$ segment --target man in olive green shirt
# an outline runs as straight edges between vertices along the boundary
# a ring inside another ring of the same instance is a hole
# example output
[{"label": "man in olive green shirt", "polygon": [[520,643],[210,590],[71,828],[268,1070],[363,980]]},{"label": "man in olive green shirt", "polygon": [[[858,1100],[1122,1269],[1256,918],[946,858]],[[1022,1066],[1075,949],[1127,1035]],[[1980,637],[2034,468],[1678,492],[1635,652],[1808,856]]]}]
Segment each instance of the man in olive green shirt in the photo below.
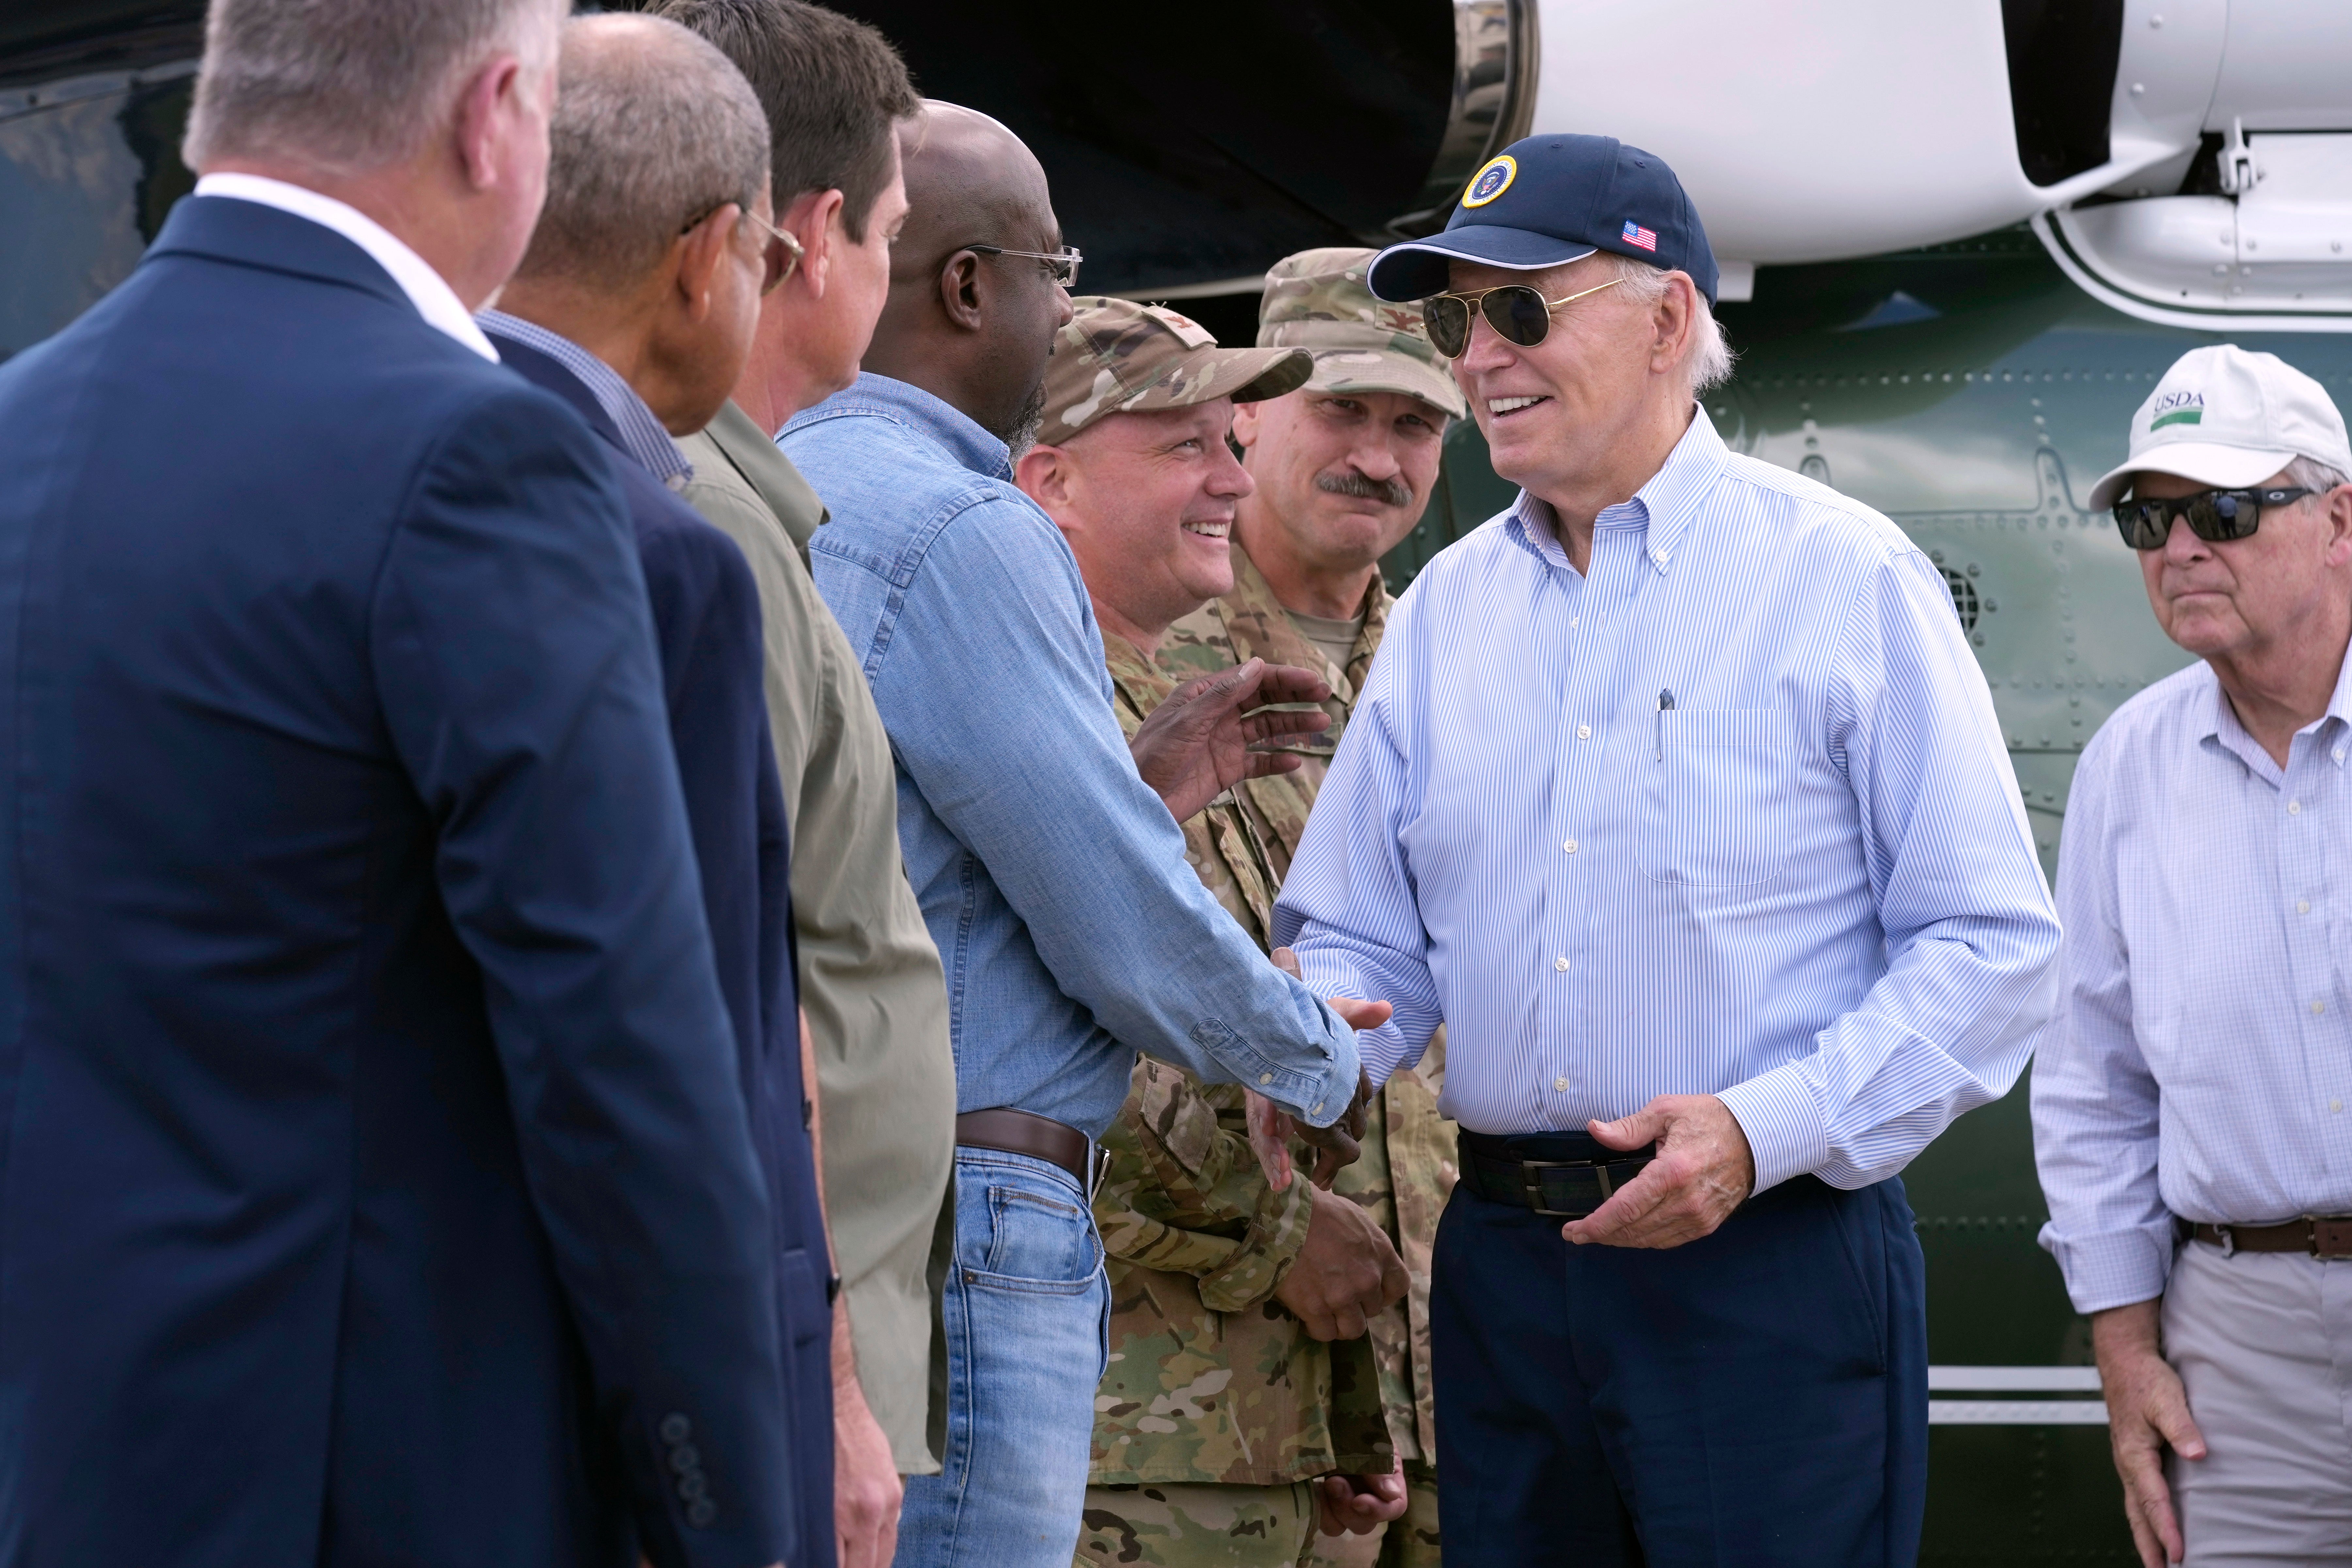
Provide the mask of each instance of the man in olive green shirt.
[{"label": "man in olive green shirt", "polygon": [[822,1130],[820,1169],[848,1310],[849,1339],[835,1342],[836,1496],[842,1568],[884,1568],[894,1550],[901,1475],[938,1473],[945,1415],[931,1389],[944,1379],[943,1343],[934,1331],[940,1282],[952,1237],[948,1188],[954,1141],[955,1079],[942,968],[904,872],[897,830],[895,763],[869,689],[844,633],[817,595],[806,563],[806,541],[825,518],[821,501],[771,438],[788,417],[852,382],[888,291],[889,246],[907,213],[896,127],[920,106],[895,50],[865,25],[797,0],[665,0],[651,9],[704,36],[743,70],[769,116],[782,279],[764,298],[758,337],[734,398],[707,430],[680,443],[695,471],[684,497],[741,548],[753,571],[763,611],[769,716],[795,851],[792,883],[803,1004],[814,1040]]}]

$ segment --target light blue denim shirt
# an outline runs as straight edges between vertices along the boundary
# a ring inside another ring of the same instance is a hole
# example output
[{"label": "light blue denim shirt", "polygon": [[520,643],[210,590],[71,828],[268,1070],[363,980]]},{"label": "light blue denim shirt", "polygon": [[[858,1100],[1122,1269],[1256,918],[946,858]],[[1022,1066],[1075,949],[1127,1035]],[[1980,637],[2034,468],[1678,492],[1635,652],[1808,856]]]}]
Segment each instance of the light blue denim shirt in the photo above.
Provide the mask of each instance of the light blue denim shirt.
[{"label": "light blue denim shirt", "polygon": [[815,583],[859,655],[898,765],[899,835],[910,879],[946,966],[961,1110],[1015,1107],[1100,1135],[1118,1113],[1138,1050],[1187,1068],[1213,1081],[1244,1081],[1321,1126],[1345,1110],[1360,1073],[1353,1033],[1307,990],[1273,968],[1202,886],[1185,860],[1182,835],[1160,799],[1140,781],[1115,717],[1102,645],[1077,564],[1056,527],[1010,482],[1006,446],[950,405],[908,384],[869,374],[785,426],[778,442],[824,500],[833,518],[810,542]]}]

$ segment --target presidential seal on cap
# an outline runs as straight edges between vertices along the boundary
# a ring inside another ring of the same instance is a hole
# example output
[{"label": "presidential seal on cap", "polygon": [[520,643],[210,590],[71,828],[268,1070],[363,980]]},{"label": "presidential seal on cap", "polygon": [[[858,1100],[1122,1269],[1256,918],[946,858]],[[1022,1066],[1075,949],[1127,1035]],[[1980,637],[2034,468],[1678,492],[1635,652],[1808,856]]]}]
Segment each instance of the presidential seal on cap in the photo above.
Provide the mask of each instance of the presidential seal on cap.
[{"label": "presidential seal on cap", "polygon": [[1079,297],[1072,300],[1076,314],[1056,334],[1046,371],[1045,416],[1037,438],[1041,444],[1059,445],[1108,415],[1188,406],[1228,396],[1238,404],[1279,396],[1306,383],[1314,367],[1310,353],[1297,348],[1220,348],[1213,333],[1172,310],[1103,297]]},{"label": "presidential seal on cap", "polygon": [[2107,509],[2125,494],[2137,472],[2163,473],[2219,489],[2252,488],[2281,472],[2297,457],[2311,458],[2342,474],[2352,475],[2352,457],[2342,416],[2318,382],[2271,354],[2224,344],[2190,350],[2173,364],[2133,417],[2128,459],[2094,485],[2087,502],[2094,511]]},{"label": "presidential seal on cap", "polygon": [[1450,262],[1460,259],[1512,270],[1536,270],[1561,266],[1603,250],[1687,274],[1712,307],[1717,297],[1718,268],[1695,209],[1672,170],[1656,155],[1601,135],[1549,134],[1524,138],[1475,172],[1442,232],[1381,250],[1368,271],[1368,285],[1381,300],[1417,300],[1447,289]]},{"label": "presidential seal on cap", "polygon": [[1454,418],[1466,415],[1465,400],[1424,333],[1420,306],[1377,300],[1364,279],[1376,252],[1367,247],[1335,247],[1303,251],[1278,261],[1266,274],[1257,341],[1261,347],[1303,348],[1313,355],[1314,369],[1304,388],[1327,394],[1395,393],[1418,398]]}]

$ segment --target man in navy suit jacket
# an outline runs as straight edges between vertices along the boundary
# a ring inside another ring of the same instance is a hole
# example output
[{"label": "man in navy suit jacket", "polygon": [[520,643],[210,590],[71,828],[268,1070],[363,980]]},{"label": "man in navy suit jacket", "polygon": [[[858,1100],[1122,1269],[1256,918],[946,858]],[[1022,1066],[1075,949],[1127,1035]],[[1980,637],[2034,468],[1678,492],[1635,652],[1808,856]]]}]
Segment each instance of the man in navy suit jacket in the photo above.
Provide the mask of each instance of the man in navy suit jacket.
[{"label": "man in navy suit jacket", "polygon": [[700,895],[643,575],[606,449],[563,405],[497,366],[467,314],[513,267],[539,205],[560,0],[406,0],[394,7],[215,0],[189,151],[205,177],[130,280],[67,331],[0,367],[0,1563],[14,1568],[358,1564],[758,1568],[796,1555],[773,1213]]},{"label": "man in navy suit jacket", "polygon": [[563,400],[606,444],[627,503],[653,612],[670,727],[723,994],[732,1016],[755,1145],[769,1177],[780,1277],[785,1396],[796,1437],[791,1479],[799,1544],[792,1568],[835,1568],[829,1251],[811,1148],[813,1084],[803,1082],[784,805],[766,716],[761,616],[755,581],[740,548],[669,488],[692,473],[673,437],[705,426],[726,399],[751,346],[763,287],[782,275],[781,246],[763,226],[770,204],[768,124],[751,87],[719,50],[677,24],[631,14],[576,17],[564,29],[546,205],[530,247],[496,309],[478,316],[509,369]]}]

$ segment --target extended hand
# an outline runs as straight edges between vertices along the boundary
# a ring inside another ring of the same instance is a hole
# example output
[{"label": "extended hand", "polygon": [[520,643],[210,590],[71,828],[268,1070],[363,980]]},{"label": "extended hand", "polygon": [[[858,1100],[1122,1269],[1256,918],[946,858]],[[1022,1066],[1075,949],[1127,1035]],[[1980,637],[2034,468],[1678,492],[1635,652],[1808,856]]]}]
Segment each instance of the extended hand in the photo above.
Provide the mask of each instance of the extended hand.
[{"label": "extended hand", "polygon": [[2183,1561],[2185,1546],[2163,1469],[2163,1451],[2168,1446],[2185,1460],[2202,1460],[2208,1449],[2189,1410],[2184,1385],[2158,1349],[2158,1302],[2152,1300],[2093,1314],[2093,1346],[2110,1416],[2110,1437],[2115,1464],[2124,1489],[2127,1521],[2144,1568]]},{"label": "extended hand", "polygon": [[1629,1152],[1656,1143],[1656,1158],[1591,1215],[1563,1226],[1562,1235],[1572,1243],[1667,1249],[1710,1234],[1748,1197],[1754,1185],[1754,1159],[1744,1131],[1727,1105],[1714,1095],[1656,1097],[1639,1112],[1614,1121],[1590,1121],[1589,1132],[1607,1148]]},{"label": "extended hand", "polygon": [[1367,1320],[1403,1296],[1410,1283],[1401,1258],[1388,1237],[1358,1204],[1317,1188],[1310,1194],[1311,1208],[1307,1235],[1300,1251],[1273,1295],[1298,1318],[1310,1336],[1318,1341],[1353,1340],[1367,1332]]},{"label": "extended hand", "polygon": [[[1316,1128],[1299,1121],[1252,1089],[1246,1095],[1248,1137],[1272,1188],[1278,1193],[1288,1189],[1293,1168],[1286,1139],[1294,1133],[1318,1150],[1312,1182],[1328,1191],[1339,1171],[1360,1157],[1360,1142],[1368,1123],[1370,1100],[1376,1091],[1366,1072],[1360,1071],[1359,1087],[1347,1110],[1328,1127]],[[1389,1004],[1334,996],[1326,1000],[1335,1013],[1354,1030],[1367,1030],[1385,1025],[1393,1011]],[[1295,953],[1286,946],[1272,951],[1273,963],[1295,979],[1303,978]]]},{"label": "extended hand", "polygon": [[1402,1516],[1408,1502],[1404,1479],[1400,1470],[1387,1475],[1369,1476],[1335,1475],[1319,1478],[1315,1483],[1321,1534],[1336,1536],[1344,1533],[1366,1534]]},{"label": "extended hand", "polygon": [[1329,684],[1307,670],[1252,659],[1244,665],[1185,683],[1161,700],[1129,742],[1139,773],[1180,824],[1200,812],[1221,793],[1245,779],[1296,771],[1304,762],[1297,754],[1267,749],[1286,739],[1322,732],[1330,721],[1321,710],[1275,710],[1268,704],[1319,703],[1330,695]]}]

